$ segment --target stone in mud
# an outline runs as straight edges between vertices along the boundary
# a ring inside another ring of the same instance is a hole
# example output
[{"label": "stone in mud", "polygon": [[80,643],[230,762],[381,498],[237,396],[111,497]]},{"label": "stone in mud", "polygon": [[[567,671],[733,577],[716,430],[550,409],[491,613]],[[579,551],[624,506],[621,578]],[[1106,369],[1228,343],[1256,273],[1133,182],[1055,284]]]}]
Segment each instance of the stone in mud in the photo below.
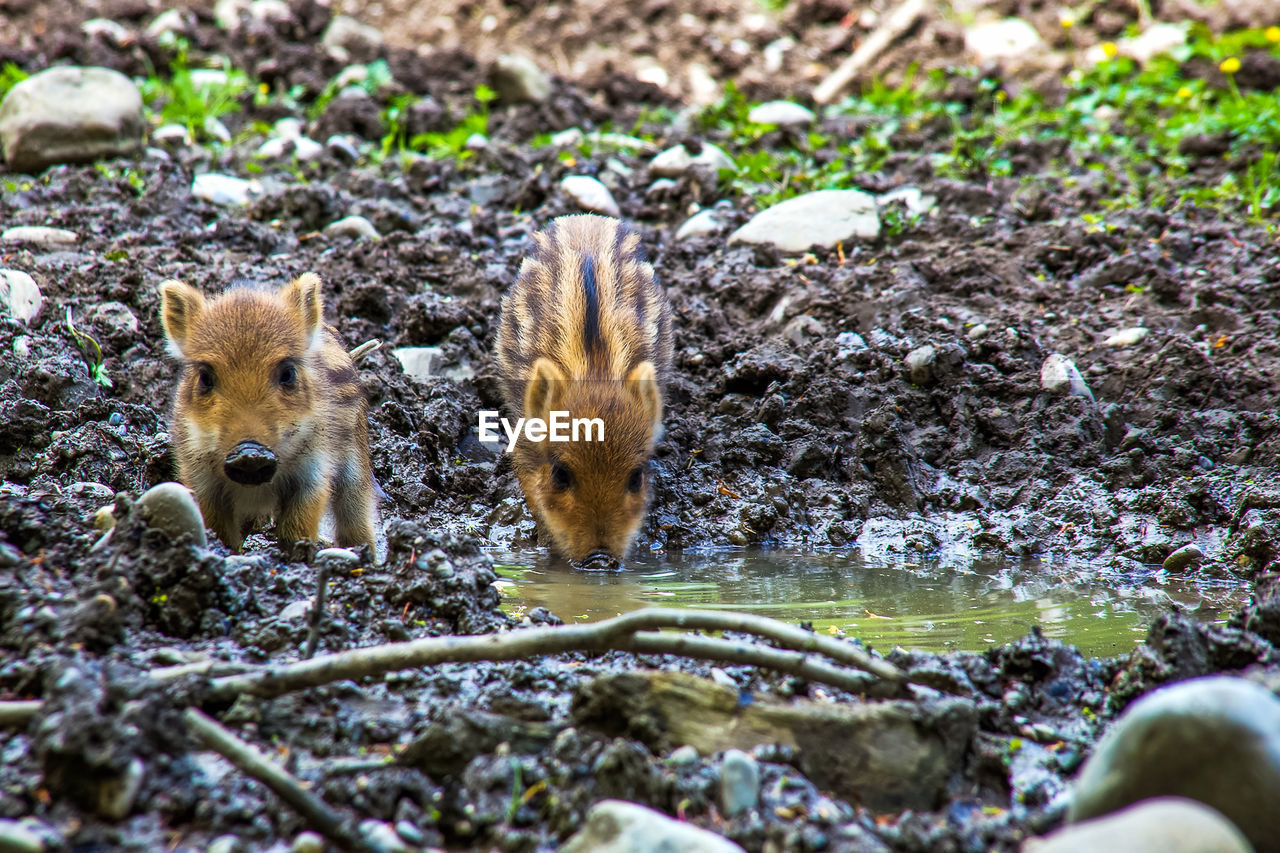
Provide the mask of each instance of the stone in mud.
[{"label": "stone in mud", "polygon": [[550,77],[532,60],[522,56],[508,54],[500,56],[496,59],[490,73],[490,84],[504,103],[542,103],[550,97],[552,91]]},{"label": "stone in mud", "polygon": [[965,45],[979,66],[994,62],[1025,59],[1044,49],[1044,43],[1036,29],[1028,22],[1019,18],[1008,18],[975,25],[965,32]]},{"label": "stone in mud", "polygon": [[1253,848],[1237,828],[1219,812],[1197,801],[1176,797],[1160,797],[1143,801],[1111,814],[1066,827],[1043,838],[1029,839],[1021,848],[1022,853],[1091,853],[1095,851],[1114,850],[1130,853],[1252,853]]},{"label": "stone in mud", "polygon": [[34,172],[53,164],[88,162],[103,158],[135,155],[143,148],[143,103],[138,89],[128,77],[111,69],[95,67],[59,66],[35,74],[14,86],[0,105],[0,143],[10,171]]},{"label": "stone in mud", "polygon": [[353,215],[338,220],[325,227],[324,234],[331,237],[349,237],[356,239],[380,240],[381,236],[375,226],[363,216]]},{"label": "stone in mud", "polygon": [[753,809],[757,806],[760,792],[760,773],[758,764],[752,756],[738,749],[731,749],[726,751],[723,757],[720,770],[720,798],[722,813],[727,817],[732,817],[741,812]]},{"label": "stone in mud", "polygon": [[603,800],[591,808],[587,815],[585,826],[559,848],[558,853],[650,853],[661,850],[682,851],[697,851],[701,853],[742,853],[743,848],[723,837],[683,821],[678,821],[645,806],[619,800]]},{"label": "stone in mud", "polygon": [[715,210],[709,208],[698,212],[685,221],[676,232],[675,241],[681,241],[717,232],[724,227],[717,217]]},{"label": "stone in mud", "polygon": [[936,358],[936,348],[930,345],[924,345],[909,352],[904,361],[908,377],[913,384],[920,385],[926,385],[933,379],[933,365]]},{"label": "stone in mud", "polygon": [[42,853],[46,849],[46,845],[42,837],[25,824],[15,820],[0,819],[0,853]]},{"label": "stone in mud", "polygon": [[748,121],[760,124],[771,124],[788,127],[798,127],[811,125],[815,119],[815,114],[810,110],[794,102],[782,100],[776,100],[759,104],[751,109],[748,114]]},{"label": "stone in mud", "polygon": [[729,237],[729,244],[771,245],[785,253],[802,253],[814,246],[833,248],[842,243],[875,239],[881,232],[875,197],[859,190],[818,190],[784,201],[759,213]]},{"label": "stone in mud", "polygon": [[1209,805],[1230,819],[1261,853],[1280,852],[1280,815],[1275,806],[1280,800],[1280,700],[1261,685],[1239,678],[1211,676],[1181,682],[1151,693],[1131,705],[1099,743],[1076,781],[1068,818],[1075,823],[1109,813],[1146,798],[1162,796],[1187,797]]},{"label": "stone in mud", "polygon": [[69,230],[43,226],[16,226],[4,230],[0,238],[6,241],[21,242],[47,248],[65,247],[75,244],[79,238],[77,233]]},{"label": "stone in mud", "polygon": [[684,144],[676,145],[657,154],[649,163],[650,174],[656,177],[680,177],[694,167],[703,166],[715,172],[726,169],[731,170],[736,169],[736,165],[732,158],[720,148],[710,143],[702,143],[695,155]]},{"label": "stone in mud", "polygon": [[595,178],[583,175],[569,175],[561,180],[561,189],[583,210],[615,217],[622,215],[619,206],[606,186]]},{"label": "stone in mud", "polygon": [[43,302],[43,297],[39,287],[31,276],[21,270],[0,270],[0,305],[8,315],[24,323],[28,323],[39,315]]},{"label": "stone in mud", "polygon": [[1181,571],[1202,561],[1205,555],[1202,550],[1192,542],[1172,552],[1163,562],[1162,567],[1169,571]]},{"label": "stone in mud", "polygon": [[334,53],[357,62],[367,62],[376,58],[380,52],[383,44],[383,34],[377,28],[365,25],[350,17],[343,15],[336,15],[325,30],[321,40],[323,45]]},{"label": "stone in mud", "polygon": [[190,490],[177,482],[165,482],[157,485],[146,491],[137,502],[148,525],[163,532],[173,539],[178,540],[184,535],[190,535],[194,544],[200,547],[207,546],[207,537],[201,512]]},{"label": "stone in mud", "polygon": [[424,379],[437,375],[439,366],[443,363],[443,350],[438,347],[401,347],[392,350],[391,354],[399,361],[405,374],[411,378]]},{"label": "stone in mud", "polygon": [[1114,347],[1126,347],[1136,344],[1145,338],[1150,331],[1142,327],[1129,327],[1121,330],[1110,336],[1103,341],[1103,346]]},{"label": "stone in mud", "polygon": [[1094,397],[1074,363],[1070,358],[1059,353],[1053,353],[1042,363],[1041,376],[1041,387],[1052,394],[1069,394],[1086,398],[1093,402]]},{"label": "stone in mud", "polygon": [[216,173],[205,173],[194,177],[191,191],[194,196],[222,206],[242,206],[248,203],[253,185],[251,181],[228,175]]}]

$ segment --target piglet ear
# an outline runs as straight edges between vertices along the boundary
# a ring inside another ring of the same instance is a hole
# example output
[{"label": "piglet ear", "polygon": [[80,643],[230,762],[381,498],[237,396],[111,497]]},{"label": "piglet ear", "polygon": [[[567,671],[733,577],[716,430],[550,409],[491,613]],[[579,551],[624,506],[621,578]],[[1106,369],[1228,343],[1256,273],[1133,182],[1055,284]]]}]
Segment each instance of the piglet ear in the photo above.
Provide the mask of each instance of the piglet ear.
[{"label": "piglet ear", "polygon": [[161,319],[170,353],[177,358],[183,358],[185,353],[190,335],[205,308],[205,301],[203,295],[195,289],[179,281],[171,279],[162,282],[159,287],[162,302],[161,311]]},{"label": "piglet ear", "polygon": [[538,359],[531,368],[526,388],[522,415],[526,418],[539,418],[547,420],[550,412],[561,397],[565,377],[557,365],[550,359],[544,357]]},{"label": "piglet ear", "polygon": [[295,279],[281,291],[283,300],[295,311],[307,339],[314,339],[322,323],[323,312],[322,281],[315,273],[307,272]]},{"label": "piglet ear", "polygon": [[625,379],[626,390],[639,402],[653,426],[655,436],[660,431],[663,412],[663,405],[661,392],[658,386],[655,366],[652,361],[644,361],[634,366]]}]

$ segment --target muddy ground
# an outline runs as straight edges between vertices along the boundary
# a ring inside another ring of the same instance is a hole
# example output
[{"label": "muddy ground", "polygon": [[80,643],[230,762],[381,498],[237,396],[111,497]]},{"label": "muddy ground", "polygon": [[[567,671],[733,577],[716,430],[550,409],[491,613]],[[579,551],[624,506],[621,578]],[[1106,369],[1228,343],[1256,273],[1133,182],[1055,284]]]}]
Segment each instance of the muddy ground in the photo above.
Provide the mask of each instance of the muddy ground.
[{"label": "muddy ground", "polygon": [[[1085,224],[1100,191],[1091,176],[1030,194],[1019,183],[1057,152],[1029,144],[1010,178],[936,178],[926,155],[951,147],[945,131],[927,127],[859,187],[878,192],[908,184],[938,198],[936,213],[877,241],[796,263],[771,251],[725,246],[726,233],[674,242],[691,206],[723,200],[714,180],[695,174],[660,192],[648,191],[647,155],[603,151],[571,171],[608,172],[624,217],[639,229],[675,309],[676,359],[652,509],[638,547],[652,550],[741,545],[858,549],[865,555],[1055,554],[1101,572],[1160,560],[1194,538],[1208,554],[1197,572],[1245,574],[1258,582],[1254,599],[1226,626],[1205,626],[1171,612],[1133,655],[1098,662],[1037,636],[984,654],[927,655],[881,650],[906,669],[947,674],[973,727],[942,747],[955,758],[944,786],[907,811],[846,791],[818,790],[805,755],[762,749],[763,797],[759,810],[726,821],[716,810],[716,756],[671,764],[661,737],[604,723],[590,701],[594,678],[647,666],[710,674],[709,664],[623,654],[551,656],[523,663],[454,665],[323,687],[275,699],[206,703],[206,678],[152,684],[147,671],[199,659],[258,663],[296,657],[308,634],[303,603],[315,592],[317,561],[252,538],[245,556],[168,541],[134,517],[129,498],[174,474],[165,414],[176,369],[165,355],[155,286],[173,276],[211,292],[233,282],[278,283],[309,269],[325,278],[329,319],[351,344],[377,337],[390,345],[362,362],[388,548],[384,565],[364,564],[333,586],[321,649],[518,627],[499,611],[487,547],[535,548],[535,531],[507,462],[475,439],[476,411],[499,404],[490,356],[498,306],[534,229],[575,207],[557,189],[570,167],[532,137],[570,127],[640,127],[674,143],[691,133],[645,119],[643,98],[667,98],[623,75],[557,81],[547,104],[494,108],[489,147],[469,160],[345,164],[329,153],[310,165],[246,170],[257,142],[216,152],[196,146],[131,162],[55,167],[0,192],[0,223],[66,227],[81,236],[69,250],[3,246],[3,266],[28,271],[43,287],[46,309],[31,325],[0,325],[0,698],[46,701],[30,726],[0,732],[0,817],[36,816],[52,850],[201,849],[228,832],[253,851],[288,842],[305,825],[270,793],[194,747],[178,716],[192,702],[268,750],[348,816],[393,822],[421,843],[459,849],[554,850],[598,798],[620,795],[713,828],[752,850],[1003,850],[1062,821],[1062,790],[1103,723],[1133,698],[1162,683],[1209,672],[1278,667],[1280,604],[1271,592],[1279,537],[1280,257],[1266,231],[1187,206],[1110,214],[1105,229]],[[342,66],[316,46],[327,13],[304,2],[289,23],[228,37],[199,9],[193,50],[230,56],[237,68],[317,94]],[[32,72],[55,61],[110,65],[134,75],[165,66],[167,52],[145,38],[123,46],[77,31],[74,7],[14,5],[8,29],[53,12],[39,33],[0,56]],[[462,48],[424,55],[394,45],[383,49],[398,83],[439,103],[441,126],[460,114],[486,69]],[[256,177],[262,192],[246,209],[221,208],[191,196],[192,175],[209,169]],[[734,685],[767,696],[858,697],[746,666],[723,667]],[[380,139],[379,113],[337,102],[314,120],[317,139],[338,131]],[[1073,357],[1095,399],[1043,392],[1040,365],[1054,351]],[[397,345],[442,347],[444,376],[412,381],[388,351]],[[66,310],[102,344],[111,389],[94,382],[66,327]],[[378,243],[323,236],[319,229],[348,214],[366,215],[385,236]],[[458,744],[445,758],[378,763],[421,736]],[[110,545],[95,552],[94,511],[113,503],[122,522]],[[911,382],[903,358],[926,343],[938,353],[928,378]],[[135,28],[152,16],[145,4],[114,3],[99,11]],[[282,112],[247,103],[225,119],[233,132]],[[1134,346],[1101,346],[1118,328],[1150,329]],[[727,198],[726,225],[749,219],[751,199]],[[484,711],[496,722],[460,732],[457,720]],[[537,732],[500,749],[492,732]],[[831,131],[858,132],[855,117],[825,120]]]}]

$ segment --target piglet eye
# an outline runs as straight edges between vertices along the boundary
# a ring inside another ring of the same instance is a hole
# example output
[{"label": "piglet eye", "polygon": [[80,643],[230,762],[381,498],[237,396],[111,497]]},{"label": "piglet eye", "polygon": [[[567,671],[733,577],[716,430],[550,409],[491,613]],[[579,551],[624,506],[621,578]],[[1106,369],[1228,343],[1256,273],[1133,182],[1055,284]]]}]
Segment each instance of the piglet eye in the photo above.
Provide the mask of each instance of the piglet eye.
[{"label": "piglet eye", "polygon": [[630,493],[638,493],[641,489],[643,485],[643,470],[639,467],[635,467],[630,474],[627,483],[627,488]]},{"label": "piglet eye", "polygon": [[276,380],[278,385],[287,390],[291,390],[296,387],[298,378],[297,369],[294,363],[289,360],[285,360],[278,365],[276,372]]},{"label": "piglet eye", "polygon": [[570,470],[566,465],[558,461],[552,464],[550,475],[553,487],[559,490],[564,490],[569,488],[572,483],[572,475]]},{"label": "piglet eye", "polygon": [[215,374],[211,368],[205,365],[200,365],[196,371],[196,379],[197,389],[200,393],[205,394],[211,392],[215,386],[216,382]]}]

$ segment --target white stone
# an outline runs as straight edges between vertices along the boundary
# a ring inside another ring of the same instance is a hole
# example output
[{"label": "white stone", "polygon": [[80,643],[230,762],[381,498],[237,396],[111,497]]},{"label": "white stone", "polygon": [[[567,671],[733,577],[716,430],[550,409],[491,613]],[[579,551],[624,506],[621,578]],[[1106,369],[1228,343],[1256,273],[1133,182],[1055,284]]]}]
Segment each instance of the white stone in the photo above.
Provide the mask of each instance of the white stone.
[{"label": "white stone", "polygon": [[189,79],[193,87],[198,90],[209,90],[218,89],[228,86],[229,76],[227,70],[212,68],[196,68],[189,71]]},{"label": "white stone", "polygon": [[716,172],[724,169],[733,170],[737,167],[732,158],[719,147],[709,143],[702,143],[699,153],[695,155],[691,154],[683,144],[674,146],[658,154],[650,161],[649,168],[652,175],[660,177],[679,177],[695,166],[705,166]]},{"label": "white stone", "polygon": [[675,235],[675,241],[681,241],[717,232],[725,226],[717,218],[715,209],[707,208],[693,215],[680,226]]},{"label": "white stone", "polygon": [[113,70],[95,67],[56,66],[33,75],[15,85],[0,104],[0,143],[10,171],[33,172],[56,163],[86,162],[108,157],[134,155],[142,149],[143,118],[141,93],[129,78]]},{"label": "white stone", "polygon": [[651,84],[659,88],[665,89],[670,84],[670,78],[668,72],[660,66],[656,65],[651,65],[640,68],[636,73],[636,79],[642,82]]},{"label": "white stone", "polygon": [[255,151],[255,156],[265,159],[277,159],[291,155],[304,162],[312,160],[319,156],[325,149],[323,145],[305,136],[290,138],[273,138],[266,141]]},{"label": "white stone", "polygon": [[405,374],[411,378],[420,379],[425,379],[436,375],[438,368],[443,361],[443,350],[438,347],[402,347],[391,350],[391,354],[399,361]]},{"label": "white stone", "polygon": [[921,385],[927,384],[932,379],[932,366],[936,358],[936,349],[931,345],[924,345],[910,351],[905,358],[905,364],[909,378],[914,384]]},{"label": "white stone", "polygon": [[148,489],[137,501],[148,526],[162,531],[175,540],[189,533],[194,544],[200,547],[207,547],[207,537],[202,515],[193,494],[186,486],[176,482],[165,482]]},{"label": "white stone", "polygon": [[908,212],[919,215],[924,215],[933,211],[936,207],[936,196],[926,195],[917,187],[904,186],[877,196],[877,204],[882,208],[892,203],[901,202],[907,208]]},{"label": "white stone", "polygon": [[1148,328],[1138,327],[1130,327],[1121,330],[1104,340],[1103,345],[1110,347],[1124,347],[1136,344],[1145,338],[1149,332]]},{"label": "white stone", "polygon": [[327,48],[338,48],[359,59],[372,58],[383,45],[383,34],[376,28],[365,25],[350,17],[343,15],[335,15],[322,36],[322,44]]},{"label": "white stone", "polygon": [[249,6],[248,10],[250,18],[258,23],[266,23],[287,22],[293,19],[293,15],[289,5],[285,0],[255,0]]},{"label": "white stone", "polygon": [[568,148],[576,146],[582,143],[585,139],[585,134],[581,129],[575,126],[558,132],[551,135],[550,140],[550,144],[556,147]]},{"label": "white stone", "polygon": [[7,229],[0,235],[0,239],[12,242],[21,242],[44,247],[65,247],[75,244],[79,239],[77,233],[69,230],[43,226],[15,226]]},{"label": "white stone", "polygon": [[729,243],[772,244],[783,252],[800,253],[815,245],[830,248],[859,239],[874,239],[880,234],[880,222],[874,197],[868,193],[852,190],[818,190],[784,201],[759,213],[730,236]]},{"label": "white stone", "polygon": [[1252,853],[1253,848],[1237,827],[1216,810],[1193,800],[1171,796],[1148,799],[1102,817],[1065,827],[1043,838],[1030,839],[1021,847],[1021,853],[1095,853],[1108,850],[1129,853]]},{"label": "white stone", "polygon": [[626,801],[606,799],[595,804],[588,812],[584,826],[560,847],[558,853],[657,853],[661,851],[686,851],[690,853],[743,853],[743,848],[721,836],[683,821],[679,821],[650,808]]},{"label": "white stone", "polygon": [[499,56],[495,61],[490,76],[493,87],[502,101],[509,103],[542,103],[550,97],[552,90],[551,80],[535,61],[523,56],[508,54]]},{"label": "white stone", "polygon": [[350,237],[356,239],[380,240],[381,236],[374,225],[363,216],[354,215],[337,220],[324,228],[324,235],[331,237]]},{"label": "white stone", "polygon": [[1094,397],[1073,361],[1065,355],[1053,353],[1042,363],[1041,376],[1041,385],[1044,390],[1057,394],[1070,394],[1087,398],[1092,401]]},{"label": "white stone", "polygon": [[32,277],[23,271],[6,269],[0,269],[0,304],[9,315],[24,323],[28,323],[40,313],[43,299],[40,289]]},{"label": "white stone", "polygon": [[174,123],[169,123],[156,128],[152,133],[151,138],[154,143],[177,146],[188,146],[192,144],[193,140],[189,131],[185,125]]},{"label": "white stone", "polygon": [[618,218],[621,214],[620,208],[607,187],[595,178],[583,175],[570,175],[561,180],[561,188],[581,209]]},{"label": "white stone", "polygon": [[982,323],[978,323],[973,326],[967,331],[966,336],[969,340],[976,341],[980,340],[988,335],[989,331],[988,326]]},{"label": "white stone", "polygon": [[728,818],[753,808],[757,807],[760,791],[760,775],[758,763],[752,756],[738,749],[729,749],[724,753],[720,770],[720,800],[723,814]]},{"label": "white stone", "polygon": [[214,19],[216,24],[223,29],[233,32],[241,28],[241,13],[247,11],[250,5],[250,0],[218,0],[214,5]]},{"label": "white stone", "polygon": [[1127,56],[1144,65],[1157,56],[1171,54],[1186,43],[1188,22],[1174,23],[1159,22],[1153,24],[1135,38],[1123,39],[1116,43],[1118,53]]},{"label": "white stone", "polygon": [[787,127],[798,127],[811,125],[816,117],[813,111],[791,101],[777,100],[763,103],[751,108],[748,114],[748,121],[760,124],[770,124]]},{"label": "white stone", "polygon": [[254,187],[253,182],[236,177],[219,173],[205,173],[195,176],[192,186],[192,194],[197,197],[224,206],[241,206],[247,204]]},{"label": "white stone", "polygon": [[164,11],[157,15],[144,30],[148,35],[157,38],[167,33],[182,35],[190,31],[190,25],[182,9],[172,8]]},{"label": "white stone", "polygon": [[1043,39],[1031,24],[1021,18],[1008,18],[972,26],[965,34],[966,47],[979,65],[1004,60],[1017,60],[1046,49]]},{"label": "white stone", "polygon": [[305,618],[309,615],[313,608],[313,599],[308,598],[292,602],[281,609],[278,615],[279,619],[286,622]]},{"label": "white stone", "polygon": [[226,144],[232,140],[232,136],[229,130],[221,120],[211,116],[206,118],[203,124],[204,131],[211,137],[219,142]]},{"label": "white stone", "polygon": [[301,120],[292,116],[286,116],[276,121],[273,125],[273,132],[276,137],[283,139],[295,139],[303,135],[304,126]]},{"label": "white stone", "polygon": [[83,22],[80,27],[83,33],[91,38],[96,36],[100,36],[110,41],[116,46],[123,46],[132,40],[132,34],[128,28],[118,22],[104,18],[93,18]]},{"label": "white stone", "polygon": [[762,52],[764,60],[764,69],[766,73],[774,74],[782,70],[786,54],[796,46],[796,41],[787,35],[767,44]]},{"label": "white stone", "polygon": [[489,147],[489,139],[483,133],[473,133],[467,137],[464,143],[464,147],[468,150],[475,151],[483,150]]}]

